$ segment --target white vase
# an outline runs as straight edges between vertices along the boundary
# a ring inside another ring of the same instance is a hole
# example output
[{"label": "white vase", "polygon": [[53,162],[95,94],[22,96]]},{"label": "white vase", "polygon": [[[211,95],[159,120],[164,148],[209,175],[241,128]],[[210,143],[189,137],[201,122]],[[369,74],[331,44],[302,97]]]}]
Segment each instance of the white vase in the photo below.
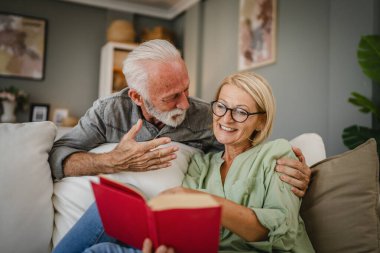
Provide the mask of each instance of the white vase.
[{"label": "white vase", "polygon": [[7,101],[3,100],[2,103],[3,112],[0,118],[0,122],[5,123],[15,123],[16,121],[16,117],[15,113],[16,103],[11,101]]}]

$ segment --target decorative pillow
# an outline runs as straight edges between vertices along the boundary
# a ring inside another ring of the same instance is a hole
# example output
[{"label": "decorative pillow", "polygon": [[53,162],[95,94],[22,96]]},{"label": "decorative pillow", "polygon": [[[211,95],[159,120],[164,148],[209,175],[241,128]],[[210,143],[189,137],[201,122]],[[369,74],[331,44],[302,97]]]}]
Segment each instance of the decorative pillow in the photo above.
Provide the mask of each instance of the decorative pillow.
[{"label": "decorative pillow", "polygon": [[[89,206],[93,203],[94,199],[89,180],[98,180],[98,177],[85,177],[67,177],[54,184],[54,192],[53,203],[56,211],[55,220],[55,227],[53,235],[53,246],[55,246],[75,223]],[[134,184],[137,187],[149,197],[151,197],[166,189],[180,185],[187,170],[188,164],[192,155],[202,151],[180,143],[173,142],[168,145],[176,145],[181,149],[176,153],[177,157],[173,162],[171,166],[167,168],[152,171],[142,172],[124,172],[106,175],[109,177],[124,183]],[[91,152],[98,153],[108,152],[114,149],[117,144],[113,143],[104,144],[92,150]]]},{"label": "decorative pillow", "polygon": [[380,252],[380,244],[379,237],[380,233],[379,222],[379,218],[377,214],[377,207],[379,199],[379,162],[376,147],[376,142],[372,139],[355,149],[322,161],[312,166],[312,176],[309,188],[303,200],[301,208],[301,215],[304,220],[309,237],[316,251],[320,253],[327,252],[342,252],[346,253],[353,252]]},{"label": "decorative pillow", "polygon": [[0,252],[11,252],[24,253],[36,252],[43,253],[51,251],[51,239],[53,228],[54,211],[51,199],[53,192],[53,183],[51,177],[51,173],[48,161],[48,155],[53,143],[56,133],[56,126],[51,122],[33,122],[35,123],[12,124],[6,123],[0,124],[0,198],[1,202],[0,207]]}]

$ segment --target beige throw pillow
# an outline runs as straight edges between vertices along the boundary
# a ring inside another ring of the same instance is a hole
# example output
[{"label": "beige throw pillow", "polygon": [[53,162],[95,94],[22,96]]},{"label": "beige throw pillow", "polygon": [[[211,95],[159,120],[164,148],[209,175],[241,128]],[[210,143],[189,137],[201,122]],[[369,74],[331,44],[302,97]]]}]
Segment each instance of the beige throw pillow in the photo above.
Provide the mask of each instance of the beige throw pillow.
[{"label": "beige throw pillow", "polygon": [[51,199],[53,192],[53,185],[50,168],[48,162],[48,155],[53,143],[56,132],[56,126],[51,122],[36,122],[32,123],[14,124],[4,123],[0,124],[0,238],[0,252],[8,253],[12,252],[17,253],[47,253],[51,251],[51,240],[53,228],[54,211]]},{"label": "beige throw pillow", "polygon": [[376,142],[372,139],[355,149],[333,157],[328,158],[312,166],[312,174],[311,183],[302,204],[301,210],[301,214],[305,222],[306,227],[309,237],[317,253],[332,252],[340,252],[344,253],[355,252],[380,252],[379,239],[380,230],[379,225],[379,218],[377,214],[377,207],[379,199],[379,162],[376,147]]}]

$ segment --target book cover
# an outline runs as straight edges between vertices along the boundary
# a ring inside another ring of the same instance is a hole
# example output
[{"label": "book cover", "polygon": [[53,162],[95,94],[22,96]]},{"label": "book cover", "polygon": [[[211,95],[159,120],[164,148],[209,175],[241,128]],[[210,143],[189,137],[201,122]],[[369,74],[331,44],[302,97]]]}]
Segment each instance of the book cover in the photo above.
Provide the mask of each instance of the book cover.
[{"label": "book cover", "polygon": [[100,216],[107,234],[131,246],[141,249],[145,238],[150,238],[153,243],[153,247],[156,248],[160,245],[165,245],[169,247],[173,247],[176,253],[213,252],[218,252],[221,212],[221,207],[212,197],[206,194],[176,194],[160,195],[149,200],[137,189],[132,186],[122,184],[110,179],[101,176],[99,183],[91,182]]}]

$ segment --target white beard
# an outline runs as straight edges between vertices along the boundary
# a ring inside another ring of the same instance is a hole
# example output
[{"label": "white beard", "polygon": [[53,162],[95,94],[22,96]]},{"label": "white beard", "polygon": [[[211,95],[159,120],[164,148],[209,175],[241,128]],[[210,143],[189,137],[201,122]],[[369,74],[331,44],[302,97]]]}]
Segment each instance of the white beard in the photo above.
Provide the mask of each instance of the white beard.
[{"label": "white beard", "polygon": [[146,105],[146,110],[149,114],[157,119],[163,123],[172,127],[176,127],[181,124],[184,120],[186,116],[186,110],[181,109],[177,108],[167,112],[163,112],[159,111],[148,101],[144,99],[145,107]]}]

